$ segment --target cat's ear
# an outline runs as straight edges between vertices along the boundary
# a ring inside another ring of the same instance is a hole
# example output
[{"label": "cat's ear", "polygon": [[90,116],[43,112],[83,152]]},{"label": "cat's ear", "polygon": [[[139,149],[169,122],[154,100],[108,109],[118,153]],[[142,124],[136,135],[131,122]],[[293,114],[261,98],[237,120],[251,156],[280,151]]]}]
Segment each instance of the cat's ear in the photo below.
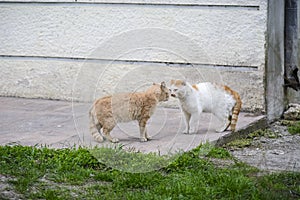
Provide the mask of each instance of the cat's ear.
[{"label": "cat's ear", "polygon": [[185,86],[186,86],[186,81],[182,81],[182,85]]},{"label": "cat's ear", "polygon": [[161,82],[161,88],[163,88],[161,89],[166,88],[166,84],[163,80],[163,82]]},{"label": "cat's ear", "polygon": [[172,79],[170,82],[172,86],[175,82],[176,81]]}]

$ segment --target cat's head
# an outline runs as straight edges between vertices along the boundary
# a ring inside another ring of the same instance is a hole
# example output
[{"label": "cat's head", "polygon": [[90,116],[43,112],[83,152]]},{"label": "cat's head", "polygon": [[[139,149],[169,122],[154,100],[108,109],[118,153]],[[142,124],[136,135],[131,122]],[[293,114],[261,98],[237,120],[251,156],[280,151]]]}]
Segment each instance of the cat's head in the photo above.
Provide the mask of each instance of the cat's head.
[{"label": "cat's head", "polygon": [[171,80],[170,84],[171,84],[169,91],[170,91],[170,96],[177,98],[181,98],[185,96],[186,92],[186,82],[182,80]]},{"label": "cat's head", "polygon": [[166,86],[166,83],[165,82],[161,82],[160,87],[161,93],[160,91],[159,101],[168,101],[170,94],[169,95],[169,90]]},{"label": "cat's head", "polygon": [[170,95],[169,94],[169,90],[166,86],[166,83],[165,82],[161,82],[161,84],[153,83],[153,84],[147,91],[148,94],[152,95],[154,94],[158,100],[159,101],[168,101]]}]

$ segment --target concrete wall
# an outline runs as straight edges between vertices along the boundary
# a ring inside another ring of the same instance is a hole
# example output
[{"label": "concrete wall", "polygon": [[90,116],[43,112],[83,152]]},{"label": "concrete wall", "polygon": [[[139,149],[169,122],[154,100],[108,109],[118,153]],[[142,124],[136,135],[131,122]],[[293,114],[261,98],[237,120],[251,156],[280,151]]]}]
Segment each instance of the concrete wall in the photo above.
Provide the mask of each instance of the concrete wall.
[{"label": "concrete wall", "polygon": [[269,122],[281,116],[284,110],[285,106],[285,90],[283,86],[284,84],[284,24],[284,16],[285,0],[275,0],[277,1],[270,0],[268,8],[268,29],[267,36],[268,40],[267,45],[267,53],[266,76],[266,103],[267,115]]},{"label": "concrete wall", "polygon": [[140,90],[154,81],[168,80],[172,78],[183,78],[191,82],[206,81],[213,81],[229,85],[240,93],[244,102],[244,110],[265,110],[264,84],[267,20],[267,0],[225,0],[221,2],[216,0],[179,0],[175,1],[147,0],[112,0],[80,1],[60,0],[36,1],[32,3],[28,0],[21,3],[11,0],[0,3],[0,77],[0,96],[16,96],[34,98],[47,98],[69,100],[90,101],[97,97],[115,92]]}]

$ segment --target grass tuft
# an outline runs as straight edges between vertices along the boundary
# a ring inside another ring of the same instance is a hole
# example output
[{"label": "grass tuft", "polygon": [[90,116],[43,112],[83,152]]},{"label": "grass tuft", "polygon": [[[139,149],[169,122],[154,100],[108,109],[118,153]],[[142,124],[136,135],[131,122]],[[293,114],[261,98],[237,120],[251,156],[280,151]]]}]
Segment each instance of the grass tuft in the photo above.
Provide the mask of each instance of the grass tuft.
[{"label": "grass tuft", "polygon": [[288,131],[289,133],[294,135],[296,134],[300,134],[300,121],[296,121],[291,123],[288,125]]}]

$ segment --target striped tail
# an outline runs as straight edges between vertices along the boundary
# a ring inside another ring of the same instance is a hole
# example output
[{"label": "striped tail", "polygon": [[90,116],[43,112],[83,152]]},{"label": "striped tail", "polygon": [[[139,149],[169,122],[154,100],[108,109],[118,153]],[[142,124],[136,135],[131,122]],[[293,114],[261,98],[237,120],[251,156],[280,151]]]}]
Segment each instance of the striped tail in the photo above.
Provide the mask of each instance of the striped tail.
[{"label": "striped tail", "polygon": [[93,105],[89,112],[90,126],[90,132],[95,140],[98,142],[102,142],[103,141],[103,137],[100,133],[101,130],[101,126],[96,116],[95,115],[95,110]]},{"label": "striped tail", "polygon": [[238,120],[238,116],[240,112],[242,104],[242,102],[238,93],[236,92],[234,92],[233,95],[236,101],[236,103],[232,110],[232,114],[230,127],[232,132],[234,132],[236,128],[236,125]]}]

